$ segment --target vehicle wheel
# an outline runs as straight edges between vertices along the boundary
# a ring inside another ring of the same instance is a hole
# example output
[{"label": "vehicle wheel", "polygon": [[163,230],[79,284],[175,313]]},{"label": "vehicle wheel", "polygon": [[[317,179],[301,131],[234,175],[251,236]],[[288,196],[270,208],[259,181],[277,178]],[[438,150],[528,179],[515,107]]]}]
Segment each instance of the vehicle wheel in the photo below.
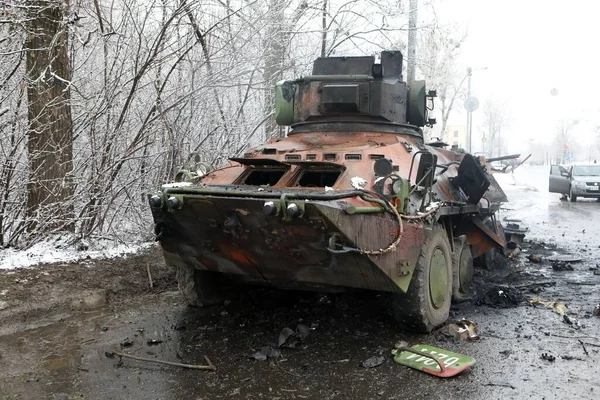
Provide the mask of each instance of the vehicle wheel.
[{"label": "vehicle wheel", "polygon": [[226,300],[225,292],[220,291],[223,280],[218,272],[206,271],[202,271],[186,265],[177,267],[177,279],[179,289],[190,306],[203,307],[219,304]]},{"label": "vehicle wheel", "polygon": [[453,254],[452,266],[453,274],[453,285],[452,298],[453,302],[460,302],[468,299],[472,297],[474,293],[473,280],[474,269],[472,253],[470,247],[467,243],[462,242]]},{"label": "vehicle wheel", "polygon": [[420,332],[429,332],[446,321],[449,315],[452,290],[452,256],[446,230],[439,226],[435,226],[423,245],[407,293],[393,293],[393,309],[395,318],[405,329]]},{"label": "vehicle wheel", "polygon": [[576,202],[577,200],[577,196],[573,195],[572,191],[572,187],[570,187],[569,194],[569,200],[572,202]]}]

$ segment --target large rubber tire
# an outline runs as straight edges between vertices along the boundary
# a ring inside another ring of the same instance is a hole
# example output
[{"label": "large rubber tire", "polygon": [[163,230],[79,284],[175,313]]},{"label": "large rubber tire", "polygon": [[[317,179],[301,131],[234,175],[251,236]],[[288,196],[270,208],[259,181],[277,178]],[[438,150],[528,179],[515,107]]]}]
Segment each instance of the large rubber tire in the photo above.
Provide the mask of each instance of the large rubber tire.
[{"label": "large rubber tire", "polygon": [[458,245],[455,245],[456,250],[453,254],[452,266],[453,272],[453,278],[452,301],[456,303],[467,300],[473,297],[474,293],[473,279],[474,269],[473,258],[470,245],[463,241],[458,241]]},{"label": "large rubber tire", "polygon": [[227,298],[225,291],[221,290],[222,282],[222,278],[219,273],[208,271],[202,271],[186,265],[177,267],[177,279],[179,289],[189,305],[199,307],[204,307],[223,303]]},{"label": "large rubber tire", "polygon": [[[392,305],[396,321],[405,329],[418,332],[429,332],[442,324],[448,319],[451,302],[452,286],[452,257],[449,241],[445,229],[436,225],[423,244],[407,293],[394,293]],[[433,275],[437,269],[437,277]],[[434,293],[432,297],[432,284]]]},{"label": "large rubber tire", "polygon": [[573,195],[572,192],[572,185],[569,190],[569,198],[570,202],[576,202],[577,200],[577,196]]}]

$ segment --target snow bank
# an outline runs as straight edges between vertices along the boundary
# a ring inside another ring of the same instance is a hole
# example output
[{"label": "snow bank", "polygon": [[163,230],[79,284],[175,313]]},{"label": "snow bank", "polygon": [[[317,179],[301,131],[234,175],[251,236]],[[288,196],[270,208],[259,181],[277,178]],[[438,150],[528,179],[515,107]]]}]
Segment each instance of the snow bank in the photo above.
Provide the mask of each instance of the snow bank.
[{"label": "snow bank", "polygon": [[143,249],[148,248],[154,245],[153,243],[141,242],[124,243],[106,239],[100,239],[88,242],[79,240],[75,241],[73,237],[65,236],[58,236],[36,244],[26,250],[8,249],[0,250],[0,269],[10,269],[34,266],[40,264],[62,262],[73,262],[85,259],[108,259],[135,253]]}]

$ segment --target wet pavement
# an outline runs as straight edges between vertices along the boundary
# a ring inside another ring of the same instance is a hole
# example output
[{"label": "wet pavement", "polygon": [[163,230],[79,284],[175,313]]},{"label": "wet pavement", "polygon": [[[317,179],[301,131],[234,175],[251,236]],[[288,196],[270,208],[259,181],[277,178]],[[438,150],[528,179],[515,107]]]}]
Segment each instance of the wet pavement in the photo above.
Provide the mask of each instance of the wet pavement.
[{"label": "wet pavement", "polygon": [[[500,217],[520,219],[531,229],[516,262],[500,259],[496,271],[478,273],[478,280],[485,283],[479,292],[506,287],[519,292],[524,298],[566,303],[566,319],[551,308],[522,302],[515,308],[501,308],[469,302],[453,306],[452,319],[466,318],[478,324],[481,339],[467,343],[436,332],[429,335],[407,334],[398,330],[388,315],[386,297],[369,293],[351,294],[326,294],[257,289],[251,290],[226,306],[202,310],[188,309],[175,291],[141,296],[130,302],[115,304],[60,320],[32,321],[27,329],[0,335],[0,399],[72,399],[213,399],[217,398],[262,399],[536,399],[600,399],[599,363],[600,359],[600,318],[592,316],[593,306],[600,302],[600,275],[593,274],[600,255],[600,204],[590,199],[571,203],[547,192],[547,168],[520,168],[512,175],[497,176],[511,201]],[[444,380],[395,364],[390,353],[400,339],[412,344],[425,343],[475,357],[476,365],[459,376]],[[262,362],[250,357],[264,346],[276,344],[283,327],[294,329],[299,323],[309,328],[307,337],[294,348],[281,348],[281,356]],[[136,356],[192,364],[204,364],[205,355],[217,366],[217,372],[198,371],[128,359],[108,358],[106,352],[119,351]],[[581,256],[582,262],[572,263],[573,271],[555,271],[547,258],[560,253]],[[380,354],[386,358],[382,365],[368,370],[359,365],[365,360]],[[528,262],[527,255],[540,255],[543,263]]]}]

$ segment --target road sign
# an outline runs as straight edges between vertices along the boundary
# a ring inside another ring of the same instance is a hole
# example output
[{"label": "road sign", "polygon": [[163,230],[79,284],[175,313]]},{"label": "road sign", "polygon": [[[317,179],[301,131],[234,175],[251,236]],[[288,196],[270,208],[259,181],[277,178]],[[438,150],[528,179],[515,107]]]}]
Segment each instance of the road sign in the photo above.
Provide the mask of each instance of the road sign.
[{"label": "road sign", "polygon": [[470,96],[465,100],[464,105],[465,109],[470,112],[472,112],[476,111],[479,107],[479,101],[476,97],[472,96]]}]

